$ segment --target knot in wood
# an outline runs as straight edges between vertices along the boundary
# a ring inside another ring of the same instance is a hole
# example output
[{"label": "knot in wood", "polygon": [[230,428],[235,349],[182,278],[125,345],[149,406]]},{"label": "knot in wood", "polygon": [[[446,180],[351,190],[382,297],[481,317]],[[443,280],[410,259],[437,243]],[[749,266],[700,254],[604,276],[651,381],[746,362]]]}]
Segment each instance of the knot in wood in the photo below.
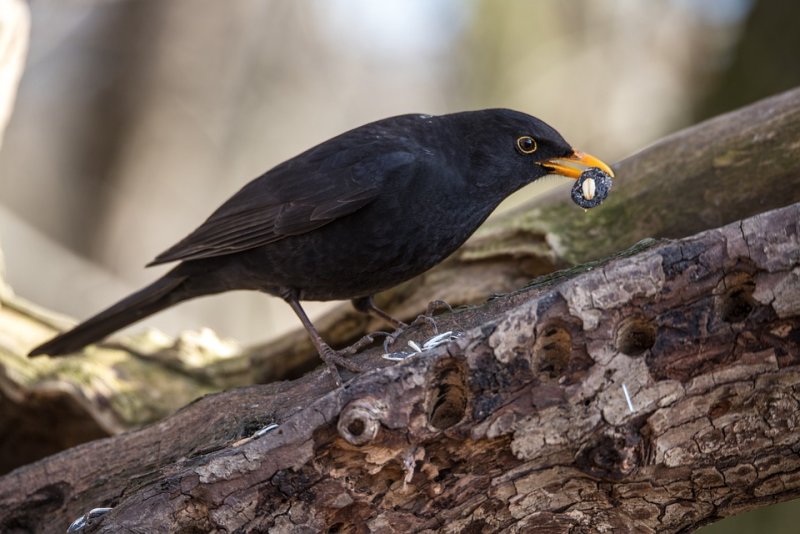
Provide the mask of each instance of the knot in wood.
[{"label": "knot in wood", "polygon": [[367,397],[350,402],[342,411],[337,426],[340,436],[352,445],[361,446],[373,440],[377,435],[380,425],[380,421],[386,412],[386,406],[382,401],[373,397]]}]

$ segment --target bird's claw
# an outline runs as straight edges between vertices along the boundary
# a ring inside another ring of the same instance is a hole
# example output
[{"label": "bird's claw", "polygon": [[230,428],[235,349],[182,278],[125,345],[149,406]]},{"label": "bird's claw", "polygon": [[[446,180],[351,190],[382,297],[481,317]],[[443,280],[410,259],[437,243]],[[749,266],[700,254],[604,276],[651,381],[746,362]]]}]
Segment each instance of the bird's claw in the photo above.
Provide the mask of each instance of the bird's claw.
[{"label": "bird's claw", "polygon": [[453,311],[452,307],[446,302],[442,300],[434,300],[429,302],[427,306],[424,314],[418,316],[411,324],[415,326],[424,323],[430,324],[432,326],[434,334],[438,334],[439,333],[437,324],[434,317],[436,311],[441,310],[449,312]]},{"label": "bird's claw", "polygon": [[384,341],[383,345],[384,353],[390,353],[390,347],[398,338],[407,327],[402,327],[387,335]]},{"label": "bird's claw", "polygon": [[453,309],[451,305],[445,301],[437,299],[432,301],[427,304],[425,315],[426,315],[432,318],[436,311],[442,309],[448,312],[452,313]]},{"label": "bird's claw", "polygon": [[434,334],[438,334],[438,327],[434,318],[426,313],[420,315],[412,322],[410,326],[419,326],[423,324],[426,324],[431,326],[433,330]]}]

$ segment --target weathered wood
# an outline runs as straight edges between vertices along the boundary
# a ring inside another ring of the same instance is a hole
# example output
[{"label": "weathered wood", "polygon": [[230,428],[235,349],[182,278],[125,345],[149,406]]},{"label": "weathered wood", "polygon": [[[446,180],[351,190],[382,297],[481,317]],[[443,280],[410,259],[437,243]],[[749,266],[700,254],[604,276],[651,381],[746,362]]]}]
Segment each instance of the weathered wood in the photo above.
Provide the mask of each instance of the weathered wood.
[{"label": "weathered wood", "polygon": [[[0,530],[59,532],[72,520],[94,507],[113,507],[89,532],[242,531],[307,532],[415,531],[496,532],[505,529],[528,532],[683,532],[723,516],[800,495],[798,401],[800,386],[800,203],[685,239],[648,244],[635,253],[548,278],[527,289],[491,301],[483,306],[440,317],[440,327],[462,331],[458,338],[395,365],[380,359],[374,351],[357,356],[357,361],[373,369],[334,391],[326,374],[316,371],[295,382],[256,386],[208,396],[149,428],[77,447],[0,477]],[[254,432],[270,422],[279,426],[262,436]],[[410,333],[422,342],[424,326]]]},{"label": "weathered wood", "polygon": [[[565,191],[559,191],[486,224],[463,248],[434,270],[377,298],[380,304],[394,314],[409,319],[422,312],[431,299],[443,299],[454,305],[480,303],[493,293],[507,293],[552,270],[623,249],[643,237],[679,237],[800,200],[800,88],[677,133],[618,163],[615,190],[603,206],[585,213],[572,204]],[[209,333],[188,333],[174,341],[154,333],[127,339],[124,345],[101,345],[69,359],[26,359],[26,351],[66,325],[63,319],[55,318],[6,291],[0,293],[0,397],[9,408],[0,414],[0,437],[0,472],[90,438],[114,433],[159,419],[209,391],[300,376],[320,363],[304,331],[298,330],[269,343],[241,349],[234,344],[222,342]],[[367,332],[386,327],[356,313],[346,304],[315,322],[334,346],[346,346]],[[59,433],[39,413],[59,413]],[[35,441],[38,447],[22,446]]]}]

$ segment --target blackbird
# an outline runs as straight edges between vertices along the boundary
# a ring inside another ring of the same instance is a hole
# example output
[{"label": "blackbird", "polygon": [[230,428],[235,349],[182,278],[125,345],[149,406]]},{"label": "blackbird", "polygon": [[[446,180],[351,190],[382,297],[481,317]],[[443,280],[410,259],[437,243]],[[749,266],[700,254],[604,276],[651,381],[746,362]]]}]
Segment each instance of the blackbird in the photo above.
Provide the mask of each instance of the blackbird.
[{"label": "blackbird", "polygon": [[351,299],[357,310],[381,317],[396,326],[403,325],[375,306],[371,296],[427,271],[457,249],[508,195],[547,174],[559,174],[576,180],[586,168],[596,167],[613,176],[611,169],[597,158],[574,150],[555,129],[533,116],[507,109],[491,109],[442,115],[406,114],[369,123],[334,137],[282,163],[246,184],[195,230],[147,265],[181,262],[156,281],[64,333],[33,349],[29,355],[47,354],[53,356],[72,353],[133,322],[185,300],[224,291],[244,289],[258,290],[284,299],[297,314],[322,358],[338,380],[337,366],[356,368],[324,342],[298,301]]}]

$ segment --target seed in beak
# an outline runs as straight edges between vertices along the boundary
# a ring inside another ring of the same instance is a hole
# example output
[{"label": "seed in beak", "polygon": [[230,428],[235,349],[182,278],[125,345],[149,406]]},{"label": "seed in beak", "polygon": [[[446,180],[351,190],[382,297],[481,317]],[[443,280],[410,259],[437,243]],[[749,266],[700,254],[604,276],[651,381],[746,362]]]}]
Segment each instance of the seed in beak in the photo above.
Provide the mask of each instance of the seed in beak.
[{"label": "seed in beak", "polygon": [[610,175],[598,168],[593,167],[585,170],[576,181],[573,186],[571,192],[571,198],[577,205],[586,209],[592,208],[598,206],[605,200],[609,193],[612,183],[612,179]]},{"label": "seed in beak", "polygon": [[596,183],[594,179],[590,177],[583,181],[581,188],[584,200],[591,200],[594,198],[596,190]]}]

